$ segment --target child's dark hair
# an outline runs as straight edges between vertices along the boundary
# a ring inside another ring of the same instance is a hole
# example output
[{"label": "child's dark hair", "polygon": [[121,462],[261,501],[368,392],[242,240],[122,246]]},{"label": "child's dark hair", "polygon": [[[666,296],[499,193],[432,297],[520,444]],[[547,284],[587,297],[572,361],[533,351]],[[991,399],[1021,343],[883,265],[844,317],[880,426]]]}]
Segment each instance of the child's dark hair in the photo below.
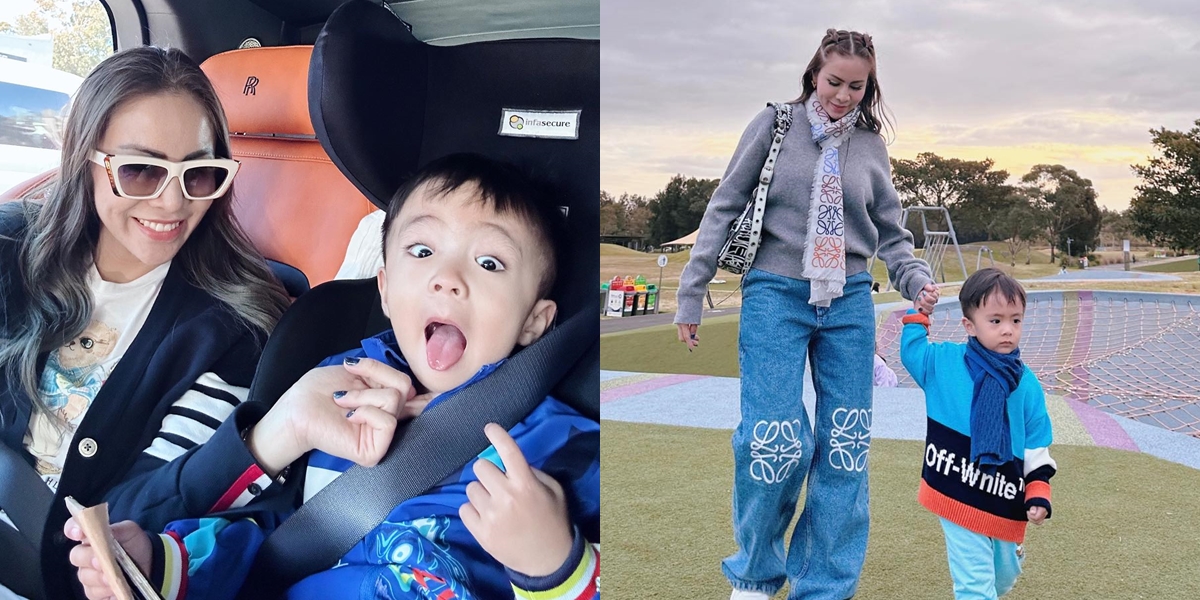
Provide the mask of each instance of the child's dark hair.
[{"label": "child's dark hair", "polygon": [[479,201],[490,206],[499,214],[513,214],[530,225],[545,257],[547,265],[539,284],[538,298],[547,298],[555,284],[562,246],[561,240],[565,227],[563,215],[553,204],[549,190],[536,183],[513,165],[472,153],[458,153],[439,158],[425,165],[399,188],[389,203],[382,227],[382,248],[386,262],[388,237],[392,223],[411,194],[424,184],[429,183],[429,194],[434,198],[442,197],[466,185],[475,185]]},{"label": "child's dark hair", "polygon": [[1010,302],[1019,302],[1024,308],[1026,304],[1026,294],[1024,289],[1017,280],[997,268],[988,267],[980,270],[970,276],[964,283],[959,295],[960,304],[964,317],[971,319],[976,309],[984,303],[986,299],[994,294],[1000,294]]}]

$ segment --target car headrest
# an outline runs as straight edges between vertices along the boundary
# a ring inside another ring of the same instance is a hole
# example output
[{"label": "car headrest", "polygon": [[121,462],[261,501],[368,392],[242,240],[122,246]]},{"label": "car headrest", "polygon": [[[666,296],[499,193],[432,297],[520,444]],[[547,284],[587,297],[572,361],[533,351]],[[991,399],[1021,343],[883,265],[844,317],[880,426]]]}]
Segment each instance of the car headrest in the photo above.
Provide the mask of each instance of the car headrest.
[{"label": "car headrest", "polygon": [[599,40],[547,39],[491,41],[451,46],[433,46],[417,40],[391,11],[367,0],[350,0],[332,12],[314,45],[308,88],[311,118],[316,134],[334,163],[377,206],[384,207],[401,184],[425,163],[454,152],[474,152],[513,163],[554,189],[556,205],[567,207],[568,264],[562,266],[556,290],[568,290],[567,295],[555,294],[563,318],[595,301],[593,291],[599,259]]},{"label": "car headrest", "polygon": [[287,46],[240,49],[214,55],[202,64],[202,68],[213,84],[226,113],[231,133],[251,135],[284,135],[313,137],[315,133],[310,119],[307,88],[312,46]]}]

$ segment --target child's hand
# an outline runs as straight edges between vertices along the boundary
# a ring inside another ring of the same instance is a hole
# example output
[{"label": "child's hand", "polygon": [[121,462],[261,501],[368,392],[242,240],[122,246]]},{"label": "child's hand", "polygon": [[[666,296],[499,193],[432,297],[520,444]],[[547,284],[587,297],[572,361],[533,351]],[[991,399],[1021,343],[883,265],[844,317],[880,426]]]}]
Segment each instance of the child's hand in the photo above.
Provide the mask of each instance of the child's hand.
[{"label": "child's hand", "polygon": [[1047,512],[1045,508],[1040,506],[1035,506],[1028,509],[1027,514],[1028,521],[1036,525],[1041,525],[1045,520],[1047,516]]},{"label": "child's hand", "polygon": [[940,293],[938,288],[935,284],[931,283],[925,286],[918,294],[914,302],[914,308],[920,312],[927,315],[933,315],[934,308],[940,297]]},{"label": "child's hand", "polygon": [[690,352],[699,345],[698,330],[698,324],[681,324],[677,324],[678,338],[680,342],[686,343],[689,351]]},{"label": "child's hand", "polygon": [[363,358],[353,364],[335,365],[310,370],[285,393],[271,410],[253,429],[248,437],[248,446],[258,462],[273,476],[309,450],[318,449],[364,466],[373,466],[381,460],[389,446],[399,420],[416,417],[429,401],[429,394],[418,397],[409,376],[381,362]]},{"label": "child's hand", "polygon": [[564,493],[560,485],[550,476],[529,466],[517,444],[503,428],[493,423],[486,426],[485,433],[496,449],[506,469],[505,473],[488,460],[475,460],[474,471],[479,480],[469,484],[466,490],[469,502],[461,506],[459,512],[464,524],[484,549],[507,568],[532,577],[542,577],[555,573],[569,557],[573,543],[573,528],[568,517]]},{"label": "child's hand", "polygon": [[[70,563],[79,568],[77,575],[84,588],[86,596],[91,600],[107,599],[115,595],[102,571],[94,549],[82,529],[73,518],[69,518],[64,525],[64,534],[70,539],[82,542],[70,551],[69,557]],[[122,521],[111,526],[113,536],[135,562],[142,573],[149,576],[152,553],[150,536],[133,521]]]}]

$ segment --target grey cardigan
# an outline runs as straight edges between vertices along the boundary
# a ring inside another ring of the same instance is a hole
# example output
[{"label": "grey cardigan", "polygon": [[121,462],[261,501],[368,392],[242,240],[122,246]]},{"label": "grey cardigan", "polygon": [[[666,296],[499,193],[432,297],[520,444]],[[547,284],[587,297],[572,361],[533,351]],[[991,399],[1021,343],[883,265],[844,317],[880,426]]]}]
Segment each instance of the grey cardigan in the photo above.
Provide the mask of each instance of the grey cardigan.
[{"label": "grey cardigan", "polygon": [[[847,277],[866,270],[867,262],[876,250],[887,267],[890,279],[907,299],[911,299],[933,279],[928,263],[913,256],[913,236],[899,224],[902,208],[891,179],[890,163],[882,137],[858,127],[840,148],[845,227]],[[770,146],[775,116],[775,110],[768,106],[755,117],[744,133],[723,178],[707,206],[690,259],[681,276],[675,323],[699,324],[706,287],[716,271],[716,260],[731,223],[739,216],[757,185],[757,180]],[[813,176],[820,153],[817,144],[811,139],[804,104],[793,104],[794,124],[782,143],[766,204],[761,243],[752,267],[787,277],[803,280],[803,260]]]}]

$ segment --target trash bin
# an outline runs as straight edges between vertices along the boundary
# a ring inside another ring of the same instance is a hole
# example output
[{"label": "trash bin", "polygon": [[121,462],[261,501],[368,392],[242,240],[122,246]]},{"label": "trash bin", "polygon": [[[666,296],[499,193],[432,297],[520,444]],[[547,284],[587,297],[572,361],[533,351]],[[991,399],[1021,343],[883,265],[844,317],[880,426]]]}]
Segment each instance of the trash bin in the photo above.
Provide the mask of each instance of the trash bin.
[{"label": "trash bin", "polygon": [[656,284],[649,284],[646,286],[647,290],[647,314],[658,314],[658,289]]},{"label": "trash bin", "polygon": [[635,286],[631,285],[623,286],[624,292],[624,307],[621,315],[627,317],[633,315],[634,303],[636,296]]},{"label": "trash bin", "polygon": [[625,295],[624,291],[624,287],[622,283],[614,283],[610,285],[607,299],[606,308],[606,316],[613,317],[622,317],[624,299]]},{"label": "trash bin", "polygon": [[607,299],[610,285],[609,282],[602,282],[600,285],[600,299],[599,304],[600,310],[600,314],[605,314],[606,310]]},{"label": "trash bin", "polygon": [[634,315],[643,315],[647,314],[647,294],[646,285],[640,284],[635,286]]}]

